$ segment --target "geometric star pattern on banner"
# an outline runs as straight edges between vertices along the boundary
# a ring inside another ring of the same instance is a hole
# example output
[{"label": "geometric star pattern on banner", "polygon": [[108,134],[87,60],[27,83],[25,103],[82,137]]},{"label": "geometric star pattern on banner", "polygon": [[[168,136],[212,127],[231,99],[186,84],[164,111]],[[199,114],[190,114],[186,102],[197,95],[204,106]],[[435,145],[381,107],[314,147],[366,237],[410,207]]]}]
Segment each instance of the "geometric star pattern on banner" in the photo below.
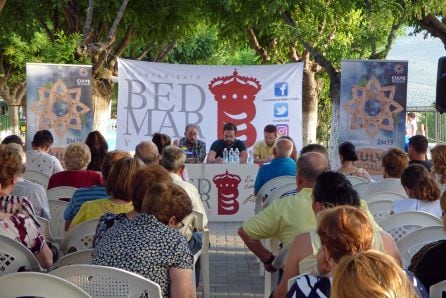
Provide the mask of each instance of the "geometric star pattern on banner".
[{"label": "geometric star pattern on banner", "polygon": [[379,129],[393,131],[394,127],[393,114],[401,112],[404,108],[399,103],[394,100],[395,92],[395,86],[391,85],[383,87],[375,77],[372,77],[365,86],[353,85],[352,88],[352,98],[342,106],[351,116],[351,129],[365,129],[369,137],[373,137],[377,134]]},{"label": "geometric star pattern on banner", "polygon": [[80,131],[82,128],[80,115],[90,111],[89,107],[80,101],[81,88],[67,88],[63,81],[59,80],[50,88],[39,87],[39,101],[34,104],[30,109],[39,116],[39,130],[53,128],[58,136],[62,137],[69,128]]}]

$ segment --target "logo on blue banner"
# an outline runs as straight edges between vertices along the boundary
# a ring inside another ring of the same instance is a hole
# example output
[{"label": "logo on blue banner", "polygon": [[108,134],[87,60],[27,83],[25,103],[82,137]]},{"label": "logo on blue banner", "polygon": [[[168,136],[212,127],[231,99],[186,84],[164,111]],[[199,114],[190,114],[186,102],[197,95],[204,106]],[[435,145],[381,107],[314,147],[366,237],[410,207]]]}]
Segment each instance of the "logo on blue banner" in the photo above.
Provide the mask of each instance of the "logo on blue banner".
[{"label": "logo on blue banner", "polygon": [[288,96],[288,83],[286,82],[276,82],[274,86],[274,95],[279,97],[282,96]]},{"label": "logo on blue banner", "polygon": [[288,103],[275,103],[274,106],[274,117],[280,118],[283,117],[288,117]]}]

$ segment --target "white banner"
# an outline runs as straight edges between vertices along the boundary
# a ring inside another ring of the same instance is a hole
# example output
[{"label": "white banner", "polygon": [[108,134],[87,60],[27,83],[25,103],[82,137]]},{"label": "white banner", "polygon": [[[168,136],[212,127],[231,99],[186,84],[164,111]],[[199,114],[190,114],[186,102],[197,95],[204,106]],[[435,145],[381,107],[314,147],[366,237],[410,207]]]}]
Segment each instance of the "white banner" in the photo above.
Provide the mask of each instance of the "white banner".
[{"label": "white banner", "polygon": [[182,137],[187,124],[196,124],[199,129],[199,138],[207,143],[208,150],[213,141],[223,136],[222,128],[225,122],[233,122],[238,128],[237,138],[245,141],[248,147],[252,147],[257,140],[263,139],[263,127],[268,124],[275,124],[280,134],[292,137],[299,150],[302,146],[302,85],[303,63],[262,66],[201,66],[155,63],[118,59],[119,75],[119,82],[117,128],[117,148],[130,151],[142,140],[149,140],[154,133],[159,132],[168,135],[173,139]]}]

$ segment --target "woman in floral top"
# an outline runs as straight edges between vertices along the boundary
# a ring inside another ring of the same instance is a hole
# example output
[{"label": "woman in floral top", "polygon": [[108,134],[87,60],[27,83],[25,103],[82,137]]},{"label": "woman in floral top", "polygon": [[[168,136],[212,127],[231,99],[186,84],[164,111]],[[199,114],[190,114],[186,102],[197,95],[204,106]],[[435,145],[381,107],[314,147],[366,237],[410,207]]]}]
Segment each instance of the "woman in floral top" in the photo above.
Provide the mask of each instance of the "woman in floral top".
[{"label": "woman in floral top", "polygon": [[28,248],[37,258],[40,264],[44,268],[48,268],[52,265],[53,257],[51,249],[47,245],[43,236],[40,231],[40,227],[34,216],[34,211],[32,206],[27,199],[22,197],[12,196],[10,194],[16,183],[17,178],[22,170],[22,157],[12,145],[0,145],[0,235],[2,235],[16,240]]},{"label": "woman in floral top", "polygon": [[371,180],[369,173],[363,168],[358,168],[352,163],[358,159],[357,155],[355,151],[355,147],[352,143],[348,142],[344,142],[339,145],[338,150],[341,163],[341,167],[336,171],[348,176],[356,176],[364,179],[370,182]]}]

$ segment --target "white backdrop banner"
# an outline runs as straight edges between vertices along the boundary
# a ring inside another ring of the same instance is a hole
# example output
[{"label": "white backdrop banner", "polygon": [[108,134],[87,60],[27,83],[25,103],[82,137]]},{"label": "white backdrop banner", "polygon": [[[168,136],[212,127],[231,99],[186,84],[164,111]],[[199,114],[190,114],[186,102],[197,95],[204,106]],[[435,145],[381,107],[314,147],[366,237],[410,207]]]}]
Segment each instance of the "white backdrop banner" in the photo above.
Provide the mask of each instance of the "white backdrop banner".
[{"label": "white backdrop banner", "polygon": [[263,139],[263,127],[268,124],[276,124],[280,135],[287,135],[293,138],[298,148],[302,148],[302,85],[303,63],[262,66],[203,66],[153,63],[122,59],[118,59],[119,79],[117,126],[117,148],[132,151],[140,141],[150,139],[155,132],[164,133],[174,139],[182,137],[186,124],[196,124],[199,129],[199,138],[207,143],[208,150],[213,141],[223,136],[223,124],[230,121],[238,127],[237,137],[245,141],[248,147],[252,147],[257,140]]}]

